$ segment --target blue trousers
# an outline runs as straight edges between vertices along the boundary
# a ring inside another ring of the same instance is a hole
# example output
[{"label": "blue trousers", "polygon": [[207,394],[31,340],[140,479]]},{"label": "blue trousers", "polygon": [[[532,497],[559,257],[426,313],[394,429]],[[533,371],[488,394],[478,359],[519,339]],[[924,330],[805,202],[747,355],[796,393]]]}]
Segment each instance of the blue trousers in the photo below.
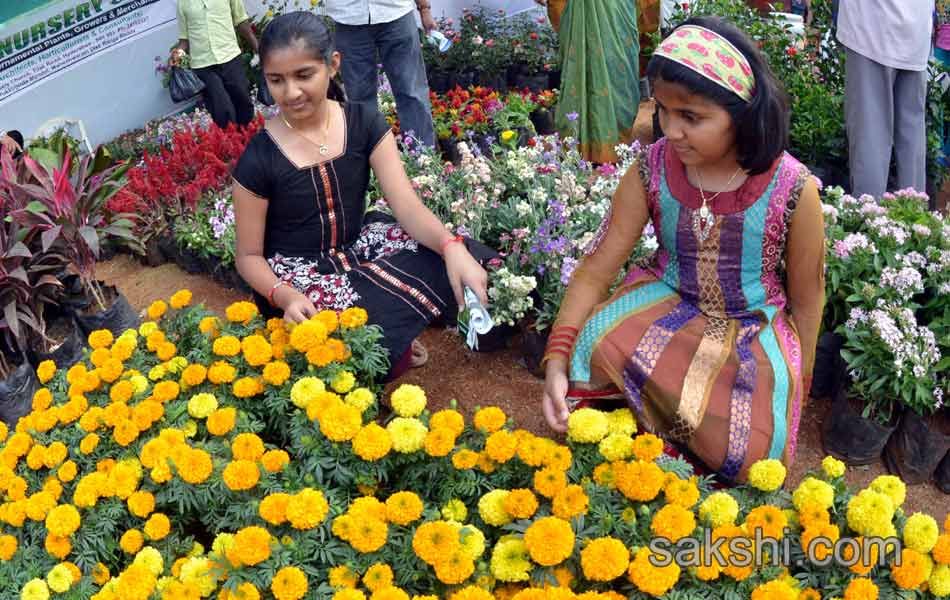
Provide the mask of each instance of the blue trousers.
[{"label": "blue trousers", "polygon": [[429,99],[429,90],[421,48],[421,43],[413,12],[391,22],[352,26],[336,23],[336,48],[342,55],[341,72],[348,101],[377,106],[377,64],[381,63],[393,90],[402,133],[411,133],[418,140],[430,146],[436,143]]}]

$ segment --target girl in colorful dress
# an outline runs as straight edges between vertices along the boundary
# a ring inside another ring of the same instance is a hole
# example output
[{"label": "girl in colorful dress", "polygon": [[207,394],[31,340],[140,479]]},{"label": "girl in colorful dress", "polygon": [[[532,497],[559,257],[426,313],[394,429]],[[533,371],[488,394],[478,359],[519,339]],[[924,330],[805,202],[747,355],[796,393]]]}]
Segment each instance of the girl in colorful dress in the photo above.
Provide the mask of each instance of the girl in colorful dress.
[{"label": "girl in colorful dress", "polygon": [[[547,346],[543,412],[552,429],[564,431],[571,410],[581,398],[624,397],[644,428],[683,446],[706,465],[730,480],[745,480],[749,465],[764,457],[793,462],[801,407],[808,393],[824,296],[824,226],[816,181],[802,164],[784,151],[788,140],[788,102],[754,43],[744,33],[718,18],[693,18],[681,25],[660,45],[647,68],[665,137],[641,151],[637,165],[626,173],[615,194],[610,211],[570,283]],[[658,234],[659,250],[649,268],[632,268],[612,294],[607,293],[649,222]]]},{"label": "girl in colorful dress", "polygon": [[[463,286],[469,286],[486,306],[487,273],[467,249],[472,242],[452,235],[417,197],[404,170],[392,130],[379,110],[345,102],[333,79],[339,68],[341,57],[334,49],[331,33],[320,17],[308,12],[293,12],[275,18],[265,29],[260,44],[260,56],[267,85],[281,111],[250,142],[233,172],[237,242],[236,261],[239,272],[255,291],[255,299],[265,317],[280,316],[298,323],[325,309],[340,311],[355,305],[367,310],[370,323],[381,325],[392,368],[387,379],[393,379],[412,362],[411,344],[428,323],[437,319],[453,322],[463,301]],[[366,200],[370,169],[374,172],[395,217],[367,211]]]}]

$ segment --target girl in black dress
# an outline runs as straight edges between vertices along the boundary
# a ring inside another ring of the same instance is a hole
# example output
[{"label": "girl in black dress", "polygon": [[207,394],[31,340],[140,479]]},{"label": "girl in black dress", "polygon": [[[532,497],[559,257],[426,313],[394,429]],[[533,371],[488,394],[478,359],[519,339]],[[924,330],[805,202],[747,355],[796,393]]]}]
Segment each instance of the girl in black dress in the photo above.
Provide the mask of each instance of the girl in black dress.
[{"label": "girl in black dress", "polygon": [[[397,376],[410,363],[410,346],[429,322],[438,319],[453,322],[463,301],[462,288],[468,285],[487,306],[487,273],[468,250],[469,241],[452,235],[416,195],[406,174],[391,128],[375,106],[345,102],[333,79],[342,57],[335,51],[330,31],[320,17],[308,12],[291,12],[269,22],[260,41],[260,56],[268,88],[282,111],[251,140],[233,172],[237,240],[236,269],[255,291],[255,299],[265,317],[281,315],[290,322],[301,322],[322,309],[342,310],[355,305],[368,310],[369,322],[381,325],[392,366],[388,379]],[[370,169],[374,171],[396,220],[381,213],[365,212]]]}]

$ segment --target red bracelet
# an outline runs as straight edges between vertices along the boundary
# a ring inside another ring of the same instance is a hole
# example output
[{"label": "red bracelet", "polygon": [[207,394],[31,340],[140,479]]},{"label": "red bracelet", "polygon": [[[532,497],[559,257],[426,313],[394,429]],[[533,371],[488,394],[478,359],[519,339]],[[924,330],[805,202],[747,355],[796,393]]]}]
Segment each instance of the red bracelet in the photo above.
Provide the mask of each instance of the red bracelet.
[{"label": "red bracelet", "polygon": [[278,280],[271,288],[268,294],[267,298],[269,303],[271,307],[276,307],[273,298],[275,293],[278,288],[282,286],[289,285],[286,281],[282,280]]},{"label": "red bracelet", "polygon": [[446,240],[442,242],[441,247],[441,251],[444,255],[447,245],[451,243],[456,242],[464,242],[464,238],[460,234]]}]

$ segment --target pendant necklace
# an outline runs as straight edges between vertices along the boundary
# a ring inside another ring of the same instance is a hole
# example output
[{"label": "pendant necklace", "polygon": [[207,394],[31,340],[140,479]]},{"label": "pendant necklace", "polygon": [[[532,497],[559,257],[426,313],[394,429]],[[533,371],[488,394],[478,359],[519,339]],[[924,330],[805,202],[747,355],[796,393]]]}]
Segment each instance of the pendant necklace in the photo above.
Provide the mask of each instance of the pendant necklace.
[{"label": "pendant necklace", "polygon": [[[699,210],[693,212],[693,223],[694,231],[701,242],[705,242],[711,231],[715,222],[715,216],[713,215],[709,206],[718,196],[726,190],[724,189],[707,198],[704,192],[701,174],[698,168],[694,167],[699,185],[699,190],[702,200],[702,204]],[[727,190],[741,171],[743,167],[739,166],[728,181],[723,187]]]},{"label": "pendant necklace", "polygon": [[[328,140],[330,120],[330,110],[329,103],[327,103],[326,117],[325,121],[324,136],[323,134],[324,142],[322,143],[316,144],[318,148],[318,152],[321,156],[325,156],[329,153]],[[294,127],[289,122],[281,112],[280,116],[285,125],[292,130],[296,131]],[[310,139],[301,134],[304,139],[313,143]]]}]

